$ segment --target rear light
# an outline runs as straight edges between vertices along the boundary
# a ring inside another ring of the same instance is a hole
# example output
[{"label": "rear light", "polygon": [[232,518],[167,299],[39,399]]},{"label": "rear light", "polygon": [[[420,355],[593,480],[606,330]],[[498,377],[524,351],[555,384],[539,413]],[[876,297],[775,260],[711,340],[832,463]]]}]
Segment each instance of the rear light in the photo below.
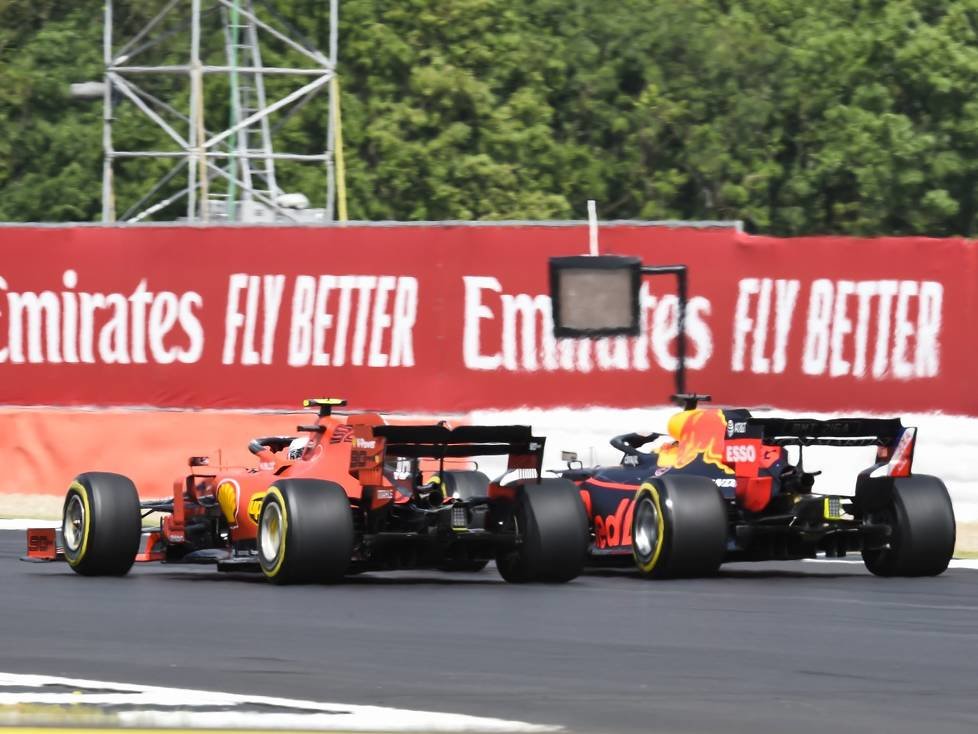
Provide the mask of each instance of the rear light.
[{"label": "rear light", "polygon": [[467,509],[464,505],[454,504],[451,510],[451,524],[453,529],[468,529],[469,521]]},{"label": "rear light", "polygon": [[842,506],[842,498],[837,496],[824,497],[823,515],[826,520],[838,520],[842,519],[844,512]]}]

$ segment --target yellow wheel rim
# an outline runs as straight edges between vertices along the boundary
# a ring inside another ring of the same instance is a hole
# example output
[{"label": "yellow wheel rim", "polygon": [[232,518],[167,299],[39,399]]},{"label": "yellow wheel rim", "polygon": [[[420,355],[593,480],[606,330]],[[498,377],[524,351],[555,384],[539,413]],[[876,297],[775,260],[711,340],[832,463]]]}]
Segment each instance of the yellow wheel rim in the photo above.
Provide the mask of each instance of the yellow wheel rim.
[{"label": "yellow wheel rim", "polygon": [[636,496],[633,512],[633,553],[637,565],[643,572],[650,573],[655,569],[664,545],[664,527],[661,498],[656,487],[649,482],[641,486]]},{"label": "yellow wheel rim", "polygon": [[91,511],[87,492],[79,482],[73,482],[70,487],[64,510],[63,518],[62,533],[66,548],[65,556],[71,566],[76,566],[84,559],[87,549],[91,523]]},{"label": "yellow wheel rim", "polygon": [[262,561],[261,566],[266,576],[273,579],[280,573],[285,559],[288,521],[284,498],[276,486],[271,486],[267,492],[264,501],[264,506],[261,514],[258,537],[258,550]]}]

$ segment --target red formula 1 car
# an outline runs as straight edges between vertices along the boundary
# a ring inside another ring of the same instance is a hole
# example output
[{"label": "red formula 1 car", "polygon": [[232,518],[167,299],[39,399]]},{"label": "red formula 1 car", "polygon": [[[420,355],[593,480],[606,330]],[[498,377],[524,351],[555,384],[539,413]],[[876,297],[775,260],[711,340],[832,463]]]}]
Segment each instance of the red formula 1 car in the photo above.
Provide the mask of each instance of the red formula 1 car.
[{"label": "red formula 1 car", "polygon": [[[677,395],[684,408],[670,419],[667,434],[623,434],[610,440],[624,454],[620,465],[586,468],[574,463],[556,473],[579,484],[592,527],[591,563],[606,565],[636,565],[643,575],[654,578],[699,576],[715,573],[722,563],[732,561],[802,559],[822,554],[840,558],[851,552],[860,553],[869,571],[882,576],[940,575],[947,567],[955,545],[955,517],[948,493],[940,478],[911,473],[917,429],[903,426],[899,419],[845,418],[827,420],[755,417],[743,409],[700,408],[697,403],[709,396]],[[854,493],[822,494],[813,490],[819,471],[806,471],[801,457],[805,446],[873,446],[877,460],[855,477]],[[787,447],[797,447],[797,460],[792,461]]]},{"label": "red formula 1 car", "polygon": [[[119,474],[89,472],[77,476],[66,494],[60,539],[53,530],[28,531],[29,557],[64,557],[75,571],[84,575],[124,575],[136,561],[213,562],[223,571],[259,571],[275,583],[329,581],[360,571],[426,567],[450,570],[473,570],[493,559],[506,581],[568,581],[579,575],[585,560],[589,527],[575,484],[565,479],[540,479],[544,441],[525,426],[386,425],[378,414],[332,416],[332,409],[346,403],[338,399],[314,399],[303,405],[319,409],[315,423],[298,426],[299,435],[256,438],[249,443],[258,467],[210,470],[205,456],[190,458],[191,473],[176,480],[172,499],[140,502],[134,483]],[[476,470],[447,470],[444,461],[483,455],[508,455],[508,471],[495,482]],[[144,530],[141,520],[153,513],[164,513],[158,527]]]}]

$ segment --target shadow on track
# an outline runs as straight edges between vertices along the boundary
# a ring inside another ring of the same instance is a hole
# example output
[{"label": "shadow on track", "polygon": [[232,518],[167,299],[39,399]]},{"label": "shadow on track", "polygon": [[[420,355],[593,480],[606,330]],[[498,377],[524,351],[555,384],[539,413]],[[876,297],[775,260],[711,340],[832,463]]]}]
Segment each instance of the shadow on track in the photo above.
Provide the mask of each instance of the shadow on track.
[{"label": "shadow on track", "polygon": [[584,576],[603,578],[617,578],[628,579],[630,583],[636,582],[641,583],[664,584],[725,579],[742,579],[749,580],[772,579],[812,579],[845,578],[869,578],[867,574],[847,572],[759,568],[755,570],[735,569],[722,569],[714,576],[691,579],[647,579],[633,569],[598,568],[586,570]]}]

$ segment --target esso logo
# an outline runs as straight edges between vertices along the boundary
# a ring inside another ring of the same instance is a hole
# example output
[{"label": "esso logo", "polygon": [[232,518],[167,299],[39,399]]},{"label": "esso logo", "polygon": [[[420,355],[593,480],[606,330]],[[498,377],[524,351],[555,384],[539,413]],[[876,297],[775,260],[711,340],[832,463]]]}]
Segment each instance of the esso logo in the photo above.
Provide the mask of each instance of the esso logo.
[{"label": "esso logo", "polygon": [[756,461],[757,457],[756,447],[752,444],[726,444],[725,449],[725,463],[751,463]]}]

